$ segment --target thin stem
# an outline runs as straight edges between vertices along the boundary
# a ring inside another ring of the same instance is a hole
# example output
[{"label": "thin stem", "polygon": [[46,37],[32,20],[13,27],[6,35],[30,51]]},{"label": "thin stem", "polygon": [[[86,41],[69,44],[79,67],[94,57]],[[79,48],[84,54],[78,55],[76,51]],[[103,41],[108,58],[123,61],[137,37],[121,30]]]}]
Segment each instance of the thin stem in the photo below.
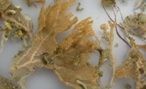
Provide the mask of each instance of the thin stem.
[{"label": "thin stem", "polygon": [[[117,26],[124,30],[125,28],[120,25],[121,24],[116,24],[118,23],[114,21],[109,14],[103,4],[102,5],[104,10],[106,14],[111,21],[117,25],[116,28],[116,32],[119,38],[124,42],[131,48],[130,44],[119,34]],[[115,13],[114,12],[114,14],[115,14]]]}]

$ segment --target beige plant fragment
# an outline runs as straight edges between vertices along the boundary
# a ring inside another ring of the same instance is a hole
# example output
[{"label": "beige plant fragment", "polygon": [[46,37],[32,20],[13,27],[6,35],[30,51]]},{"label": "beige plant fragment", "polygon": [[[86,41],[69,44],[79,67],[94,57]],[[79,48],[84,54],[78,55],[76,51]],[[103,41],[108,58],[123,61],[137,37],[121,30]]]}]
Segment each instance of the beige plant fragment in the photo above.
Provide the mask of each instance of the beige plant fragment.
[{"label": "beige plant fragment", "polygon": [[[38,32],[32,41],[32,45],[27,49],[21,53],[20,53],[16,56],[12,66],[12,68],[11,72],[14,79],[19,82],[25,78],[28,75],[34,71],[38,68],[45,67],[45,68],[53,70],[58,76],[60,80],[64,82],[65,84],[74,88],[75,89],[98,89],[99,85],[98,84],[98,70],[94,67],[88,62],[90,53],[95,52],[98,48],[99,45],[97,43],[93,38],[95,35],[93,30],[92,29],[92,22],[90,18],[88,18],[76,24],[75,23],[77,22],[77,18],[72,15],[67,9],[73,4],[74,0],[57,0],[54,5],[50,6],[41,9],[39,20],[39,30]],[[67,30],[71,30],[71,32],[59,45],[56,40],[56,36],[60,33],[67,31]]]},{"label": "beige plant fragment", "polygon": [[26,40],[30,39],[32,35],[32,24],[30,20],[31,19],[25,16],[21,13],[21,8],[17,6],[15,6],[8,0],[0,0],[0,19],[1,23],[0,27],[1,33],[0,31],[1,35],[0,33],[1,39],[1,46],[3,46],[8,39],[16,38],[24,41],[24,44],[27,45],[27,44]]},{"label": "beige plant fragment", "polygon": [[132,42],[132,47],[129,53],[129,56],[128,57],[122,65],[118,68],[117,67],[116,74],[116,78],[131,78],[135,80],[136,84],[136,89],[146,89],[144,88],[146,85],[146,80],[143,78],[146,77],[146,65],[145,61],[146,62],[142,54],[141,53],[138,49],[133,40]]},{"label": "beige plant fragment", "polygon": [[103,29],[103,37],[102,37],[105,43],[103,44],[106,44],[106,48],[103,49],[100,59],[99,64],[100,67],[105,61],[109,60],[112,67],[112,76],[109,84],[108,87],[112,87],[114,81],[115,73],[115,66],[116,62],[113,52],[113,44],[114,38],[115,24],[111,22],[107,22],[109,23],[102,24],[100,28],[101,28],[102,31]]},{"label": "beige plant fragment", "polygon": [[19,85],[15,84],[14,81],[8,79],[3,77],[4,76],[0,76],[0,89],[21,89]]},{"label": "beige plant fragment", "polygon": [[124,20],[123,25],[122,23],[123,26],[127,31],[128,32],[132,35],[134,35],[141,38],[146,38],[146,28],[145,30],[146,26],[146,15],[143,13],[135,13],[137,14],[127,16]]}]

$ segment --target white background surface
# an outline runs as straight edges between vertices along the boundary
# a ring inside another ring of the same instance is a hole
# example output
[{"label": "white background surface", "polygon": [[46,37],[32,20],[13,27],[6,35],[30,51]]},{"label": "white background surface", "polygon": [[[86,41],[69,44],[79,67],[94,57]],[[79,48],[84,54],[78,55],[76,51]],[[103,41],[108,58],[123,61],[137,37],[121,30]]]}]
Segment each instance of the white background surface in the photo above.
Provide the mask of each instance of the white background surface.
[{"label": "white background surface", "polygon": [[[80,2],[81,2],[81,7],[85,8],[84,9],[84,10],[80,12],[76,12],[75,8],[76,10],[77,2],[71,9],[71,11],[80,19],[84,19],[91,16],[94,21],[93,29],[98,33],[96,34],[100,36],[99,27],[101,24],[108,20],[109,20],[100,4],[100,0],[76,0]],[[67,87],[61,82],[59,80],[54,73],[49,70],[44,69],[40,69],[31,76],[28,78],[27,89],[69,89],[71,88]],[[10,77],[10,73],[9,72],[12,59],[21,47],[21,46],[20,42],[10,40],[5,47],[3,52],[0,55],[0,74],[6,77]],[[29,7],[25,4],[23,0],[12,0],[14,4],[21,6],[22,8],[23,13],[31,17],[34,24],[34,31],[38,30],[37,29],[38,14],[41,6],[39,5],[36,7]],[[116,48],[114,48],[114,54],[117,60],[117,66],[120,65],[121,62],[123,62],[127,55],[128,51],[128,46],[125,44],[116,36],[115,39],[115,45],[117,42],[119,46]],[[126,16],[133,12],[132,11],[134,0],[124,0],[127,2],[119,5],[121,9],[123,16]],[[116,80],[115,82],[115,86],[114,84],[113,89],[125,89],[124,86],[124,85],[128,83],[129,84],[134,85],[134,82],[131,80],[125,79],[121,79],[123,80]],[[104,77],[102,81],[103,84],[107,84],[108,80],[109,81],[111,73],[111,69],[109,63],[107,62],[102,69],[102,70],[106,71],[104,73]],[[52,0],[47,0],[47,4],[50,4],[54,1]],[[93,60],[96,60],[96,57],[92,57]],[[134,89],[133,87],[132,89]]]}]

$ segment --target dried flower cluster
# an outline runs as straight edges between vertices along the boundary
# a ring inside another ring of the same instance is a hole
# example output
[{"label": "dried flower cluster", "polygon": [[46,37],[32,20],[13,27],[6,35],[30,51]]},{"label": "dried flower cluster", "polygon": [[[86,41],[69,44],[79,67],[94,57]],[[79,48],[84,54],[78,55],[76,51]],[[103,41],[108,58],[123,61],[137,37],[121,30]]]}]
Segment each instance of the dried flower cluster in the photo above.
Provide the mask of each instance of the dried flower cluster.
[{"label": "dried flower cluster", "polygon": [[25,41],[28,40],[30,37],[31,39],[32,33],[32,26],[31,19],[25,16],[21,13],[21,8],[17,6],[15,6],[8,0],[0,0],[0,7],[1,5],[0,12],[1,25],[0,27],[1,33],[0,31],[1,35],[0,33],[1,40],[0,43],[1,41],[1,46],[3,46],[8,39],[12,38],[16,38],[22,40],[23,40],[23,41],[26,46],[28,42]]},{"label": "dried flower cluster", "polygon": [[[27,75],[32,72],[37,68],[46,67],[44,68],[51,69],[57,74],[61,81],[62,81],[69,86],[73,87],[75,89],[79,89],[83,87],[85,89],[98,89],[98,86],[97,81],[99,77],[98,74],[98,70],[88,62],[90,53],[94,52],[98,49],[98,45],[96,41],[92,40],[92,39],[95,35],[93,30],[92,29],[92,20],[89,18],[77,23],[78,19],[69,12],[66,10],[73,4],[74,0],[63,1],[63,0],[58,1],[60,0],[56,1],[55,5],[47,7],[48,8],[42,8],[39,19],[39,30],[38,32],[32,41],[32,45],[27,49],[23,52],[17,55],[15,59],[14,63],[12,67],[12,74],[14,79],[18,81],[22,81],[26,75]],[[71,30],[72,31],[59,45],[56,40],[56,36],[60,33],[67,31],[67,30]]]},{"label": "dried flower cluster", "polygon": [[[68,9],[72,6],[75,0],[55,0],[53,5],[49,5],[48,7],[43,6],[40,11],[38,29],[37,33],[32,37],[32,26],[31,21],[22,14],[20,8],[14,5],[8,0],[0,0],[0,17],[2,21],[2,27],[1,25],[2,32],[1,34],[2,40],[2,44],[4,40],[17,37],[15,38],[21,39],[25,42],[29,37],[31,40],[25,49],[20,51],[17,55],[16,54],[12,63],[11,70],[12,80],[7,79],[1,76],[0,77],[0,89],[25,89],[24,83],[27,77],[33,73],[39,68],[45,68],[54,72],[63,83],[70,87],[74,89],[104,89],[100,84],[100,80],[102,76],[100,68],[106,61],[110,62],[112,70],[112,76],[108,85],[108,89],[113,86],[115,79],[127,78],[131,78],[135,81],[136,85],[136,89],[146,89],[146,61],[144,58],[144,56],[138,48],[146,49],[146,45],[138,45],[131,36],[132,35],[137,36],[142,39],[146,37],[146,32],[145,28],[146,22],[146,15],[142,13],[135,14],[128,16],[124,19],[123,23],[119,24],[116,21],[112,20],[103,24],[100,27],[103,37],[101,38],[106,47],[101,47],[101,41],[99,41],[92,27],[93,22],[90,17],[85,19],[81,21],[78,21],[78,18],[71,13]],[[130,51],[127,58],[122,65],[116,68],[116,59],[113,53],[114,39],[114,32],[117,32],[117,26],[122,27],[123,32],[128,40],[126,40],[130,47]],[[89,62],[91,53],[98,53],[100,54],[99,61],[96,66],[93,65]],[[113,0],[102,0],[101,3],[105,8],[115,6],[116,2]],[[26,0],[30,6],[37,2],[44,3],[44,0]],[[68,32],[61,42],[58,42],[57,35]]]},{"label": "dried flower cluster", "polygon": [[145,30],[146,24],[146,15],[143,13],[135,13],[137,14],[127,16],[124,21],[123,23],[124,29],[125,27],[127,31],[132,35],[139,36],[137,37],[144,38],[145,40],[146,36],[146,28]]}]

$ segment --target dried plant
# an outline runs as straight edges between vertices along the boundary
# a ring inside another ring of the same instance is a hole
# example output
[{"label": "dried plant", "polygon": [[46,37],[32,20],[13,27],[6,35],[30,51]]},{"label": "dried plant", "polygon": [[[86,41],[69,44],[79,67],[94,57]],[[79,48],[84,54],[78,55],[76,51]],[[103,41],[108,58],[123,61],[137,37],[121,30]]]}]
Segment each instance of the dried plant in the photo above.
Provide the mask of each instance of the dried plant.
[{"label": "dried plant", "polygon": [[105,41],[104,45],[105,43],[107,46],[104,50],[103,48],[102,54],[100,58],[100,60],[99,64],[100,62],[99,66],[103,64],[105,61],[109,60],[111,64],[112,68],[112,76],[109,84],[108,87],[111,87],[113,85],[115,73],[115,62],[116,64],[115,60],[116,61],[114,56],[113,53],[113,44],[114,36],[115,26],[117,25],[113,24],[115,23],[109,22],[105,24],[102,24],[101,27],[102,31],[103,29],[103,37],[102,38],[104,39],[101,39]]},{"label": "dried plant", "polygon": [[[66,0],[68,1],[61,0],[57,0],[53,6],[50,6],[46,8],[42,8],[40,13],[39,22],[39,30],[32,42],[32,45],[27,49],[21,53],[18,54],[15,58],[14,64],[12,66],[12,72],[11,72],[14,79],[15,80],[21,83],[24,78],[38,68],[44,67],[48,69],[52,69],[58,76],[60,80],[64,82],[65,84],[74,88],[75,89],[98,89],[99,85],[98,85],[97,81],[99,77],[98,75],[99,73],[97,69],[88,62],[89,57],[90,53],[95,52],[99,47],[99,46],[96,40],[92,40],[95,35],[93,30],[92,29],[92,22],[89,18],[82,21],[76,24],[77,20],[77,18],[72,15],[67,9],[73,4],[74,0]],[[59,44],[56,40],[56,36],[60,33],[67,31],[67,30],[71,30],[71,33]]]},{"label": "dried plant", "polygon": [[1,33],[0,37],[1,35],[1,46],[3,46],[7,40],[13,38],[17,38],[24,41],[24,43],[26,46],[28,42],[25,41],[29,39],[30,39],[32,35],[32,24],[30,18],[29,18],[25,16],[21,13],[21,8],[18,7],[13,5],[9,0],[0,0],[0,6],[1,6],[0,8],[1,12],[0,10],[1,17],[0,15],[1,21],[2,23],[0,28],[1,30],[0,34]]},{"label": "dried plant", "polygon": [[129,34],[134,35],[141,38],[146,38],[146,28],[145,30],[146,24],[146,15],[142,13],[135,13],[137,14],[127,16],[124,20],[122,24],[125,29],[126,29]]},{"label": "dried plant", "polygon": [[136,45],[134,41],[135,40],[129,40],[132,42],[130,42],[132,46],[132,47],[129,53],[128,57],[122,65],[118,68],[117,67],[116,74],[116,78],[131,78],[135,80],[136,84],[136,89],[145,89],[146,80],[145,82],[144,78],[146,74],[146,66],[145,62],[146,62],[143,56]]},{"label": "dried plant", "polygon": [[79,1],[76,8],[76,11],[83,11],[84,9],[85,8],[81,7],[81,3]]},{"label": "dried plant", "polygon": [[108,8],[111,7],[115,6],[116,2],[115,0],[101,0],[101,2],[103,6]]},{"label": "dried plant", "polygon": [[137,10],[141,10],[143,13],[145,11],[146,5],[146,1],[144,0],[137,0],[135,3],[134,7],[134,11]]},{"label": "dried plant", "polygon": [[19,85],[15,84],[14,81],[8,79],[2,76],[0,76],[0,89],[21,89]]}]

